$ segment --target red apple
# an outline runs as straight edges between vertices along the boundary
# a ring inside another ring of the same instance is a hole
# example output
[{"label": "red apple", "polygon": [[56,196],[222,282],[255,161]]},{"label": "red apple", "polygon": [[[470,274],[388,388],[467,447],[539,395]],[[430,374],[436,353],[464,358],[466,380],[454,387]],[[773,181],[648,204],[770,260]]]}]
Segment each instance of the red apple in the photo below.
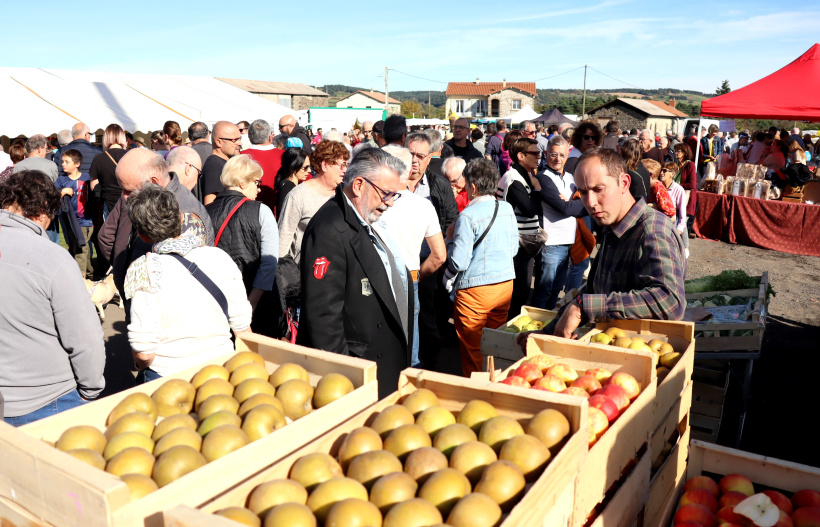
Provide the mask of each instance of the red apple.
[{"label": "red apple", "polygon": [[572,368],[565,364],[560,363],[552,366],[547,370],[547,373],[555,375],[561,379],[567,384],[571,383],[578,378],[577,372]]},{"label": "red apple", "polygon": [[811,507],[820,508],[820,492],[810,489],[796,491],[792,496],[791,501],[794,510],[805,507]]},{"label": "red apple", "polygon": [[510,376],[499,382],[500,383],[513,386],[516,386],[529,388],[531,386],[524,378],[513,375]]},{"label": "red apple", "polygon": [[752,524],[748,518],[734,512],[732,507],[723,507],[717,512],[716,517],[718,524],[722,527],[726,524],[733,524],[743,526],[751,526]]},{"label": "red apple", "polygon": [[560,392],[560,393],[578,396],[584,398],[589,399],[590,395],[583,388],[572,386]]},{"label": "red apple", "polygon": [[722,494],[732,491],[740,492],[748,497],[754,494],[754,488],[752,482],[746,477],[740,474],[730,474],[725,476],[720,480],[719,485]]},{"label": "red apple", "polygon": [[594,395],[597,391],[601,389],[602,385],[594,376],[588,375],[583,375],[572,381],[570,386],[580,388],[586,391],[590,395]]},{"label": "red apple", "polygon": [[698,488],[706,490],[713,494],[716,498],[720,496],[720,490],[717,483],[710,477],[701,475],[689,479],[686,483],[683,490],[686,491]]},{"label": "red apple", "polygon": [[688,504],[679,507],[674,517],[674,523],[676,526],[680,523],[687,522],[693,522],[704,527],[714,527],[718,524],[715,516],[706,506],[695,504]]},{"label": "red apple", "polygon": [[[686,521],[688,522],[676,523],[675,522],[674,527],[702,527],[699,523],[691,522]],[[725,524],[721,524],[720,527],[725,527],[730,524],[723,525]]]},{"label": "red apple", "polygon": [[780,512],[780,518],[778,522],[774,527],[794,527],[794,523],[790,516],[782,510]]},{"label": "red apple", "polygon": [[608,427],[608,420],[604,412],[591,406],[588,410],[589,442],[590,447],[601,437]]},{"label": "red apple", "polygon": [[535,364],[530,364],[525,362],[520,365],[513,373],[514,376],[520,377],[526,380],[531,385],[535,380],[539,379],[542,375],[541,369]]},{"label": "red apple", "polygon": [[714,495],[708,491],[703,489],[692,489],[684,493],[680,500],[680,505],[685,505],[691,503],[702,505],[708,508],[713,513],[718,513],[718,502]]},{"label": "red apple", "polygon": [[783,494],[777,491],[773,490],[766,490],[762,492],[762,493],[768,496],[777,507],[782,511],[789,515],[793,512],[793,508],[792,504],[787,497]]},{"label": "red apple", "polygon": [[617,372],[609,379],[609,384],[619,386],[624,389],[631,402],[641,393],[641,386],[633,376],[625,372]]},{"label": "red apple", "polygon": [[551,367],[554,363],[554,359],[548,355],[541,354],[535,355],[527,359],[525,362],[538,366],[542,373],[546,373],[549,367]]},{"label": "red apple", "polygon": [[803,507],[795,510],[791,516],[794,526],[795,527],[820,527],[820,508],[812,507]]},{"label": "red apple", "polygon": [[588,402],[590,407],[599,409],[605,414],[610,424],[617,418],[619,414],[617,406],[610,398],[604,395],[592,395]]},{"label": "red apple", "polygon": [[562,391],[566,389],[566,385],[563,380],[556,376],[548,373],[545,374],[534,383],[534,387],[537,386],[546,390],[557,393]]},{"label": "red apple", "polygon": [[611,372],[605,369],[601,368],[593,368],[587,370],[583,375],[590,375],[596,378],[602,385],[606,383],[611,376]]},{"label": "red apple", "polygon": [[742,493],[734,491],[732,491],[720,496],[719,503],[719,508],[728,507],[733,507],[745,500],[748,496]]},{"label": "red apple", "polygon": [[626,391],[621,387],[616,385],[608,384],[598,391],[596,395],[604,395],[610,398],[615,403],[618,408],[619,412],[623,412],[630,404],[629,397]]}]

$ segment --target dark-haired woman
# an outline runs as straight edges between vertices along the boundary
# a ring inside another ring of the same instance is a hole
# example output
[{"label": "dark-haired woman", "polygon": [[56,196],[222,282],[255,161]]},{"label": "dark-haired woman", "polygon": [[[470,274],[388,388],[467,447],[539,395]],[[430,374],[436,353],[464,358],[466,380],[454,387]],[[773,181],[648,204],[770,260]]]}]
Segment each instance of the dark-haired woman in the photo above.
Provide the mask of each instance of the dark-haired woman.
[{"label": "dark-haired woman", "polygon": [[15,426],[23,425],[83,404],[83,400],[96,398],[106,385],[103,376],[105,361],[104,341],[99,319],[73,257],[64,249],[48,240],[45,232],[60,204],[60,195],[49,176],[39,171],[22,171],[10,176],[0,187],[0,253],[3,263],[0,267],[0,287],[3,296],[0,305],[0,379],[0,390],[5,400],[5,421]]},{"label": "dark-haired woman", "polygon": [[627,171],[631,178],[630,187],[630,192],[635,199],[642,198],[648,203],[649,190],[651,185],[649,171],[641,164],[641,150],[640,143],[635,139],[628,139],[621,147],[621,155],[625,162]]},{"label": "dark-haired woman", "polygon": [[308,157],[301,148],[289,148],[282,154],[282,163],[280,168],[276,175],[274,186],[276,194],[276,203],[274,215],[278,218],[288,193],[298,185],[306,180],[310,173],[310,161]]},{"label": "dark-haired woman", "polygon": [[574,131],[571,138],[571,144],[572,148],[567,159],[564,169],[566,173],[574,174],[574,168],[579,158],[587,151],[601,145],[603,139],[603,135],[601,130],[597,123],[590,121],[583,121]]},{"label": "dark-haired woman", "polygon": [[685,143],[678,143],[673,147],[679,169],[677,173],[674,177],[674,181],[682,186],[685,192],[686,201],[687,228],[689,233],[692,233],[693,224],[696,211],[697,201],[697,174],[695,165],[692,159],[692,153],[690,147]]}]

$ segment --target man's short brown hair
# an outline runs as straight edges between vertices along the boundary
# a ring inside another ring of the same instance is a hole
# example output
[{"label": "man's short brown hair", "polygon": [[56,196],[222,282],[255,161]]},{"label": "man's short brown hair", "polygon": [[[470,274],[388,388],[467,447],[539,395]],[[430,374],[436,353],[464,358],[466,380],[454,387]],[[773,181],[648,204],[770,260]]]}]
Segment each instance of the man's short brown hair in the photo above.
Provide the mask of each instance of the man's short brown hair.
[{"label": "man's short brown hair", "polygon": [[591,159],[597,159],[606,168],[607,174],[611,177],[618,179],[622,174],[626,173],[626,166],[622,157],[615,151],[611,149],[601,147],[597,147],[589,150],[581,156],[576,164],[575,171],[576,176],[585,162]]}]

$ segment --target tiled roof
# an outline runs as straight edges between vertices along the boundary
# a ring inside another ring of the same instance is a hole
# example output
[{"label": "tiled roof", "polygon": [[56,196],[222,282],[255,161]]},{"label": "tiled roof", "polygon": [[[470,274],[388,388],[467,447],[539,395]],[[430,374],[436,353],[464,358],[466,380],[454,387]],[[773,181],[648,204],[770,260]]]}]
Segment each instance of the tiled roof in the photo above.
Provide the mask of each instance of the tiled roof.
[{"label": "tiled roof", "polygon": [[687,117],[687,115],[661,102],[646,100],[619,97],[614,100],[610,101],[599,107],[590,111],[592,113],[610,106],[619,102],[628,105],[646,115],[654,117],[664,117],[668,118],[679,117]]},{"label": "tiled roof", "polygon": [[661,101],[649,100],[649,102],[670,113],[673,115],[680,117],[689,117],[688,115],[681,111]]},{"label": "tiled roof", "polygon": [[[374,91],[368,91],[360,90],[339,100],[338,103],[356,94],[361,94],[369,97],[375,100],[380,103],[384,104],[385,100],[385,94],[380,92]],[[401,104],[401,102],[391,97],[390,96],[389,101],[390,104]]]},{"label": "tiled roof", "polygon": [[535,82],[507,82],[505,87],[503,82],[449,82],[445,95],[467,95],[488,96],[499,91],[510,88],[517,88],[534,96],[537,94]]},{"label": "tiled roof", "polygon": [[216,78],[219,80],[227,83],[233,86],[252,93],[274,94],[306,95],[311,96],[328,96],[328,94],[305,84],[295,83],[238,79],[222,78]]}]

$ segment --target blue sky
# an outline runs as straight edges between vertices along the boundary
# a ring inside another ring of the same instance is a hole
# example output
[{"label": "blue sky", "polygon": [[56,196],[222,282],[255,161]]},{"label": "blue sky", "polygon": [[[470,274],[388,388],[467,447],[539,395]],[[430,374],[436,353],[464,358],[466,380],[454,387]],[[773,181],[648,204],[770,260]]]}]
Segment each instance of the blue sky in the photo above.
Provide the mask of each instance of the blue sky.
[{"label": "blue sky", "polygon": [[116,7],[108,1],[3,2],[3,41],[19,44],[5,47],[0,66],[55,68],[119,72],[184,74],[308,83],[312,85],[344,84],[384,90],[384,66],[394,69],[389,76],[391,90],[444,90],[448,81],[501,81],[537,81],[538,88],[582,88],[584,63],[590,65],[587,82],[589,88],[671,87],[711,92],[726,78],[737,89],[786,65],[820,40],[820,2],[721,1],[653,2],[621,0],[591,0],[587,3],[534,1],[410,2],[266,1],[131,2],[134,7]]}]

